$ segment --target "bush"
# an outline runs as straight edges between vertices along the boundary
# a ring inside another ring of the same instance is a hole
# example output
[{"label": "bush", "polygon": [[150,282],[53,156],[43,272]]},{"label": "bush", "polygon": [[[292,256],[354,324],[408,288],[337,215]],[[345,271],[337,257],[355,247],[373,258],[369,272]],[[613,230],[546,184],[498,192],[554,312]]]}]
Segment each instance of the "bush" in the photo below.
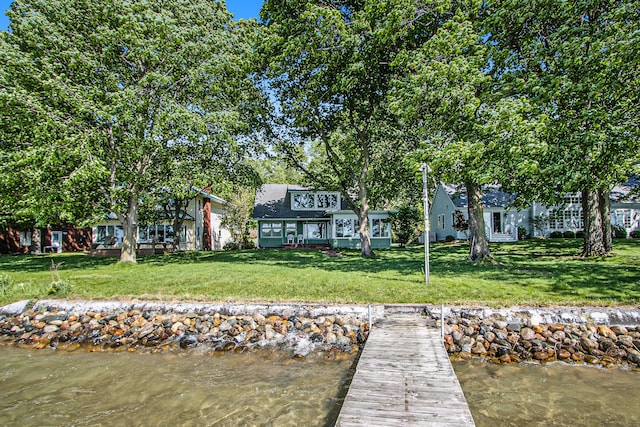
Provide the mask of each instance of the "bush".
[{"label": "bush", "polygon": [[582,240],[585,236],[585,232],[582,230],[576,232],[576,238],[581,238]]},{"label": "bush", "polygon": [[633,238],[640,238],[640,230],[635,230],[631,232],[630,235]]},{"label": "bush", "polygon": [[612,237],[615,238],[625,238],[627,237],[627,233],[625,229],[620,225],[614,225],[616,226],[612,226]]},{"label": "bush", "polygon": [[562,237],[567,238],[574,238],[576,237],[576,233],[570,230],[568,230],[562,233]]},{"label": "bush", "polygon": [[71,292],[71,283],[67,280],[60,280],[51,282],[48,292],[49,295],[66,296]]},{"label": "bush", "polygon": [[240,247],[238,243],[233,241],[229,241],[223,246],[223,250],[228,251],[239,250],[240,248]]},{"label": "bush", "polygon": [[445,237],[445,241],[447,242],[451,242],[455,241],[455,237],[452,235],[448,235]]},{"label": "bush", "polygon": [[256,247],[256,245],[254,241],[252,240],[246,240],[244,243],[244,249],[255,249]]},{"label": "bush", "polygon": [[526,240],[531,238],[531,236],[528,232],[526,228],[521,226],[518,226],[518,239],[521,240]]},{"label": "bush", "polygon": [[553,231],[555,232],[551,232],[549,237],[552,238],[561,238],[563,237],[563,233],[559,231]]}]

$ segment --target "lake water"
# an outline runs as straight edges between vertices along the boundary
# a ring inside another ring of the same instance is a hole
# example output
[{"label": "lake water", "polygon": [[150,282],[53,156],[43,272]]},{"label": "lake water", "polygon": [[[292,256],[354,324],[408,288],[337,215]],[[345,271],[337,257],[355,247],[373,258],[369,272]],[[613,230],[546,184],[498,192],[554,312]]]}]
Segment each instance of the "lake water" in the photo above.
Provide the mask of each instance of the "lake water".
[{"label": "lake water", "polygon": [[329,426],[335,422],[353,373],[354,355],[343,361],[325,360],[320,357],[300,359],[266,353],[222,354],[205,354],[193,352],[147,354],[123,352],[115,353],[97,353],[30,350],[0,346],[0,425],[18,426],[109,426],[116,425],[139,426],[165,425],[268,426]]},{"label": "lake water", "polygon": [[640,372],[620,369],[608,369],[584,366],[571,366],[563,363],[541,364],[498,365],[474,360],[467,362],[457,362],[453,365],[476,423],[477,427],[522,426],[640,426]]},{"label": "lake water", "polygon": [[[17,426],[114,426],[184,425],[247,426],[330,426],[335,422],[352,376],[355,355],[340,361],[314,356],[304,359],[293,359],[287,355],[270,353],[208,354],[198,351],[154,353],[89,353],[82,351],[27,350],[0,345],[0,425]],[[618,369],[610,370],[561,364],[533,365],[498,365],[477,361],[453,363],[477,426],[640,426],[640,372]]]}]

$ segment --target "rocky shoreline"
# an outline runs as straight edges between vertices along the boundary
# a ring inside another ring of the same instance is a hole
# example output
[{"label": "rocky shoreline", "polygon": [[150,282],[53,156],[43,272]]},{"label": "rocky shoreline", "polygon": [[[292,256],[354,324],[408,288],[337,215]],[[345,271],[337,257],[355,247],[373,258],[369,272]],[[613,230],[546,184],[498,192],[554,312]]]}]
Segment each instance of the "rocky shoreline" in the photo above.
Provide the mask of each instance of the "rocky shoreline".
[{"label": "rocky shoreline", "polygon": [[[606,366],[627,366],[634,369],[640,368],[640,326],[629,324],[638,318],[638,310],[574,309],[503,311],[497,312],[474,309],[467,310],[462,309],[457,311],[449,310],[448,317],[445,313],[444,338],[445,346],[452,360],[465,360],[474,357],[481,358],[495,363],[546,362],[562,361],[570,363]],[[440,315],[435,309],[426,313],[435,321],[439,323]],[[562,319],[571,319],[574,323],[563,323]],[[541,323],[546,320],[551,322]]]},{"label": "rocky shoreline", "polygon": [[53,348],[71,351],[82,349],[88,351],[165,351],[175,349],[201,348],[205,351],[218,352],[233,351],[238,352],[267,349],[289,352],[294,357],[305,357],[312,353],[320,354],[327,358],[342,358],[358,352],[368,335],[367,308],[307,307],[245,305],[241,306],[208,304],[184,304],[93,302],[64,302],[52,300],[38,302],[32,306],[25,301],[0,309],[0,343],[9,344],[32,349]]},{"label": "rocky shoreline", "polygon": [[422,313],[431,327],[441,326],[440,319],[444,316],[444,345],[452,360],[464,360],[474,357],[498,363],[540,362],[562,361],[577,364],[640,367],[640,310],[612,308],[493,309],[481,308],[448,308],[422,305],[410,306],[345,306],[250,304],[196,304],[182,303],[42,300],[34,303],[22,301],[0,308],[0,343],[33,349],[54,348],[70,351],[81,349],[88,351],[161,351],[197,348],[210,352],[267,350],[284,351],[297,358],[317,354],[331,359],[347,357],[359,351],[368,338],[369,324],[398,312]]}]

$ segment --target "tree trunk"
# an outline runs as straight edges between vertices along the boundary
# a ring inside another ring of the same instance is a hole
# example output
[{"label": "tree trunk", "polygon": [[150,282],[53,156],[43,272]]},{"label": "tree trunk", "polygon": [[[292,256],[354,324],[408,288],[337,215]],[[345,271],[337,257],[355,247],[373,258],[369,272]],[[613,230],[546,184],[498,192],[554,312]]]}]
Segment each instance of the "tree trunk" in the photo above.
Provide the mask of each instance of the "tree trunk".
[{"label": "tree trunk", "polygon": [[121,250],[120,259],[121,262],[127,262],[136,263],[137,259],[136,247],[138,207],[138,203],[137,192],[134,191],[129,197],[128,204],[128,210],[126,214],[122,215],[121,222],[123,227],[124,235],[123,242]]},{"label": "tree trunk", "polygon": [[584,241],[582,255],[584,257],[592,257],[603,256],[607,254],[604,238],[602,219],[600,208],[600,200],[598,191],[587,190],[582,192],[582,199],[584,222]]},{"label": "tree trunk", "polygon": [[474,261],[481,261],[492,257],[485,231],[485,226],[483,214],[482,199],[482,191],[480,186],[468,180],[465,184],[467,192],[468,201],[469,233],[470,245],[469,260]]},{"label": "tree trunk", "polygon": [[612,231],[610,215],[611,209],[610,199],[609,195],[610,191],[606,189],[598,190],[599,202],[599,210],[601,218],[603,233],[603,240],[605,249],[608,254],[612,249]]},{"label": "tree trunk", "polygon": [[32,243],[30,247],[30,253],[38,255],[41,254],[42,250],[42,238],[41,229],[36,227],[33,229],[32,236]]},{"label": "tree trunk", "polygon": [[174,219],[172,224],[174,233],[174,236],[172,246],[174,251],[180,251],[180,236],[184,221],[184,214],[183,210],[186,210],[186,204],[188,204],[188,200],[183,204],[183,200],[174,200],[174,208],[172,214]]},{"label": "tree trunk", "polygon": [[369,207],[367,195],[366,178],[368,167],[364,167],[359,184],[359,202],[360,206],[357,212],[360,224],[359,223],[359,228],[361,244],[361,256],[366,257],[371,257],[375,256],[371,246],[368,212],[369,212]]}]

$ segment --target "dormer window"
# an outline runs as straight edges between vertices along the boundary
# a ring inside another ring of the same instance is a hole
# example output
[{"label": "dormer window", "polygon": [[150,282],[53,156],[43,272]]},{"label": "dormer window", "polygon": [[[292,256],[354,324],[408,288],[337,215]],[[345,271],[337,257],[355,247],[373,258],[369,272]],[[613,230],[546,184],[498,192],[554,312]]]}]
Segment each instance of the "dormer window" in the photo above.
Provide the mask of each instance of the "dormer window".
[{"label": "dormer window", "polygon": [[315,205],[314,196],[312,193],[294,193],[293,196],[293,205],[292,209],[301,210],[310,209],[314,209]]},{"label": "dormer window", "polygon": [[303,192],[294,192],[291,199],[292,209],[295,210],[337,210],[340,206],[340,198],[338,192],[321,192],[317,193]]}]

